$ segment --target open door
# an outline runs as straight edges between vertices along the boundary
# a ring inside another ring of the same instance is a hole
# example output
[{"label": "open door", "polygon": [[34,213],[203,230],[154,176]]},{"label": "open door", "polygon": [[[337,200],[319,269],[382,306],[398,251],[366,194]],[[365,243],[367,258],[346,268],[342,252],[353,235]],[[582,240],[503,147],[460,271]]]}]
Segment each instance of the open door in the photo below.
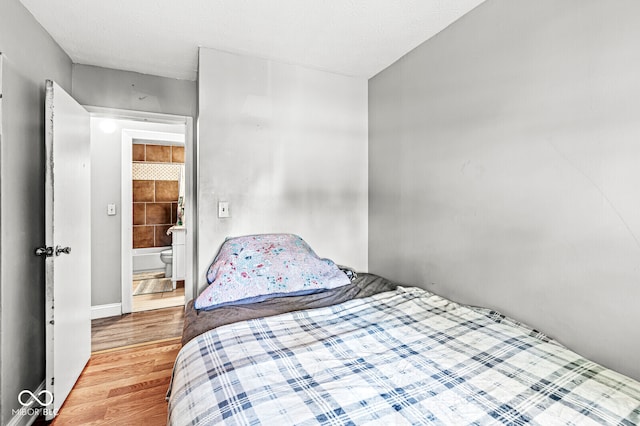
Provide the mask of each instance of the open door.
[{"label": "open door", "polygon": [[46,247],[37,250],[38,254],[46,256],[46,390],[53,394],[52,401],[45,412],[48,421],[55,416],[70,392],[90,357],[91,347],[91,263],[90,218],[91,214],[90,195],[90,127],[89,113],[53,81],[47,81],[45,101],[45,143],[46,147],[45,210]]}]

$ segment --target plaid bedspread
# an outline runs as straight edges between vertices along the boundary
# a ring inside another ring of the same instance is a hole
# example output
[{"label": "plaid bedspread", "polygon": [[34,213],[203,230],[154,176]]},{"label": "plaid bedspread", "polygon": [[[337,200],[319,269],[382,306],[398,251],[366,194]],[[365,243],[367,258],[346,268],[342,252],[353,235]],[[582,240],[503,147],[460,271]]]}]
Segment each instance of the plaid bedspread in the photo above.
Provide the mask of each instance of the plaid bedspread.
[{"label": "plaid bedspread", "polygon": [[358,425],[365,424],[419,424],[452,425],[482,424],[589,425],[613,424],[632,425],[640,423],[640,383],[587,360],[533,330],[489,310],[462,306],[420,289],[401,287],[394,291],[325,308],[301,311],[227,325],[203,334],[185,345],[177,358],[169,394],[169,425],[258,424],[282,426],[296,424]]}]

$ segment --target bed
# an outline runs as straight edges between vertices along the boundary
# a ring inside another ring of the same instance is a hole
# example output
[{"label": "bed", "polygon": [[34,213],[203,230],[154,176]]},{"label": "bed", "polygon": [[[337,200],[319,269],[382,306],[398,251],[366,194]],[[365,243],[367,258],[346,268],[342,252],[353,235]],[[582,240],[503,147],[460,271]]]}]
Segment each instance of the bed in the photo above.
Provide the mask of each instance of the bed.
[{"label": "bed", "polygon": [[480,424],[599,425],[604,424],[631,425],[640,424],[640,383],[582,357],[539,332],[491,310],[461,305],[419,288],[402,286],[372,274],[361,274],[344,286],[306,294],[285,295],[247,303],[241,308],[227,304],[208,311],[189,309],[185,323],[184,345],[176,360],[168,397],[168,423],[174,425],[247,424],[287,425],[434,424],[445,425]]}]

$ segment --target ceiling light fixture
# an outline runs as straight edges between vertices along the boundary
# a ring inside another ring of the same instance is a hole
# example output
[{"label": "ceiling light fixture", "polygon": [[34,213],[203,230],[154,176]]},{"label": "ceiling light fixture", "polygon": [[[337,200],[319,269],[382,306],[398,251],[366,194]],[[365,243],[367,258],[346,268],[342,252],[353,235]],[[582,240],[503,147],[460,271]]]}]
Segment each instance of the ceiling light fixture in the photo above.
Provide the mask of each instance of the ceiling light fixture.
[{"label": "ceiling light fixture", "polygon": [[102,120],[99,126],[102,131],[107,134],[111,134],[115,132],[117,127],[115,121],[114,121],[110,119],[105,119],[103,120]]}]

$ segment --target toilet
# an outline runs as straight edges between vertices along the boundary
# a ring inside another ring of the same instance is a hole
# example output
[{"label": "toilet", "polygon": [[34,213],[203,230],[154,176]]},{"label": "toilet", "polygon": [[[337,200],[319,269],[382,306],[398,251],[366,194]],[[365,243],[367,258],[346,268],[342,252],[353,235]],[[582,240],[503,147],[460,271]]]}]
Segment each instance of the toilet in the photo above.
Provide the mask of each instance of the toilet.
[{"label": "toilet", "polygon": [[163,263],[165,263],[165,278],[171,278],[172,276],[172,265],[173,253],[172,249],[168,249],[161,252],[160,253],[160,258]]}]

